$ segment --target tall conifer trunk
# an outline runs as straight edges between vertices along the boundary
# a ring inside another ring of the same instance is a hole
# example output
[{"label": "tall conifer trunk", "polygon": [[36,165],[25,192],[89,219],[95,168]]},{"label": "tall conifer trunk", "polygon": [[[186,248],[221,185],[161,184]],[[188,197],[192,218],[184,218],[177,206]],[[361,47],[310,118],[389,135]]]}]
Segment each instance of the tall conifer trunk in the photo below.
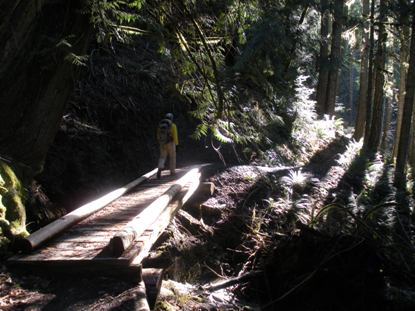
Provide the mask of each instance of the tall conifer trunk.
[{"label": "tall conifer trunk", "polygon": [[327,88],[327,96],[325,106],[325,113],[332,115],[334,115],[335,111],[335,106],[337,91],[338,89],[339,71],[341,63],[341,47],[342,33],[344,22],[344,0],[334,0],[334,16],[332,36],[330,59],[330,64],[328,81]]},{"label": "tall conifer trunk", "polygon": [[382,109],[383,105],[384,87],[385,78],[384,75],[386,59],[385,50],[387,35],[385,27],[386,17],[386,10],[387,0],[380,0],[379,23],[378,41],[375,62],[375,68],[376,72],[375,79],[375,90],[373,103],[372,118],[369,138],[367,146],[371,152],[377,151],[380,145],[383,114]]},{"label": "tall conifer trunk", "polygon": [[405,189],[406,180],[405,173],[406,163],[407,163],[410,134],[412,116],[414,100],[415,84],[415,1],[412,5],[412,27],[409,62],[408,72],[406,82],[406,91],[403,112],[398,149],[395,173],[395,185],[400,189]]},{"label": "tall conifer trunk", "polygon": [[393,157],[396,158],[398,150],[398,145],[400,137],[400,132],[402,120],[403,109],[405,98],[405,86],[408,67],[409,44],[410,36],[409,16],[408,11],[404,9],[404,1],[400,1],[402,6],[401,11],[400,21],[402,26],[401,30],[399,34],[400,46],[400,80],[398,100],[398,114],[396,123],[396,127],[395,142],[393,152]]},{"label": "tall conifer trunk", "polygon": [[319,75],[317,89],[317,94],[316,99],[317,103],[316,110],[319,116],[324,115],[325,111],[325,105],[326,101],[329,71],[329,25],[330,21],[329,0],[321,0],[321,19],[320,42],[319,71]]},{"label": "tall conifer trunk", "polygon": [[348,106],[350,110],[349,115],[351,120],[352,118],[353,120],[354,111],[355,113],[354,100],[354,83],[355,79],[354,74],[353,57],[354,57],[352,48],[350,48],[350,57],[349,70],[349,74],[348,97]]},{"label": "tall conifer trunk", "polygon": [[369,47],[368,71],[368,81],[366,105],[366,116],[364,136],[364,141],[363,147],[366,151],[368,147],[369,138],[371,127],[373,99],[373,78],[374,72],[373,67],[374,45],[374,24],[375,4],[375,0],[371,0],[370,19],[370,24]]},{"label": "tall conifer trunk", "polygon": [[368,43],[369,35],[368,37],[369,25],[368,20],[370,12],[369,0],[363,0],[362,2],[363,8],[362,12],[362,16],[364,20],[362,33],[361,50],[360,75],[359,93],[358,102],[358,107],[355,126],[354,138],[357,140],[361,139],[363,137],[366,118],[367,102],[368,80],[368,60],[369,48]]}]

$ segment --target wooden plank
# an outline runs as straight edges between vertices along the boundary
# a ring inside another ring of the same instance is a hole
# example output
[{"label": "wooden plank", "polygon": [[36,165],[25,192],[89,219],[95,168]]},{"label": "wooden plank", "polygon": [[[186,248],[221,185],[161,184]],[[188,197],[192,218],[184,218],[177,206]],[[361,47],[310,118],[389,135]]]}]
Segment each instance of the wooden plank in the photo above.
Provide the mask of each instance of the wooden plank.
[{"label": "wooden plank", "polygon": [[155,303],[160,292],[163,276],[163,269],[147,268],[143,269],[142,270],[142,278],[145,284],[147,298],[150,309],[154,309]]},{"label": "wooden plank", "polygon": [[113,251],[115,256],[119,256],[127,249],[131,246],[136,237],[142,234],[146,228],[147,228],[152,224],[168,205],[170,202],[181,190],[189,181],[194,180],[199,173],[199,168],[197,167],[192,169],[182,177],[161,196],[152,203],[136,217],[126,225],[122,231],[110,240],[110,247]]},{"label": "wooden plank", "polygon": [[155,169],[122,187],[115,190],[107,194],[102,197],[84,205],[35,232],[27,237],[22,244],[25,251],[30,251],[37,247],[44,242],[69,227],[96,212],[121,196],[129,190],[135,187],[139,184],[147,180],[156,174],[157,169]]},{"label": "wooden plank", "polygon": [[197,177],[189,187],[184,189],[184,190],[180,195],[178,199],[169,204],[167,208],[163,212],[151,226],[151,230],[146,230],[141,236],[137,238],[137,241],[141,241],[143,244],[141,250],[132,261],[132,264],[137,265],[141,264],[142,260],[147,257],[153,245],[174,217],[177,212],[189,199],[193,195],[197,189],[199,185],[200,181],[200,172]]},{"label": "wooden plank", "polygon": [[[151,247],[168,224],[178,209],[182,206],[193,193],[199,184],[200,172],[197,172],[196,176],[190,184],[190,189],[188,189],[189,184],[182,186],[179,198],[181,200],[176,200],[167,205],[161,212],[158,219],[156,214],[155,219],[151,225],[151,229],[143,229],[141,235],[134,238],[133,245],[125,252],[121,256],[114,258],[110,248],[113,247],[106,241],[119,229],[125,229],[125,225],[132,222],[123,218],[133,216],[138,212],[143,212],[147,211],[151,204],[144,209],[142,208],[138,211],[138,207],[125,207],[121,206],[111,207],[116,205],[116,200],[112,203],[100,211],[100,215],[94,215],[82,221],[76,225],[64,235],[57,240],[35,254],[23,256],[16,256],[9,261],[21,264],[37,265],[47,267],[74,267],[79,268],[86,267],[93,270],[98,266],[113,265],[114,267],[139,266],[143,258],[147,256]],[[172,180],[171,182],[164,184],[162,188],[169,190],[181,180],[176,181]],[[159,192],[154,189],[148,189],[149,197],[153,195],[157,196]],[[137,191],[134,195],[140,196],[143,192]],[[154,209],[149,211],[154,214]],[[136,203],[142,200],[134,200]]]},{"label": "wooden plank", "polygon": [[30,271],[31,273],[37,269],[43,274],[54,273],[60,273],[64,274],[66,273],[73,274],[77,272],[83,272],[86,274],[94,274],[99,271],[98,275],[113,275],[118,277],[123,271],[128,274],[132,271],[140,272],[139,279],[141,279],[141,265],[130,265],[129,261],[111,258],[107,258],[81,259],[58,258],[40,261],[36,260],[31,260],[26,257],[21,257],[15,256],[8,261],[8,265],[11,269],[16,268],[20,270],[24,267],[30,267]]},{"label": "wooden plank", "polygon": [[66,232],[65,235],[67,234],[71,234],[75,235],[77,234],[82,235],[80,234],[91,235],[99,235],[108,234],[112,232],[116,232],[118,231],[117,226],[112,227],[100,226],[76,226]]},{"label": "wooden plank", "polygon": [[78,242],[79,243],[89,243],[87,242],[94,243],[104,241],[106,241],[107,244],[113,235],[114,236],[117,233],[114,233],[110,235],[98,235],[94,236],[76,235],[66,235],[56,240],[52,245],[56,244],[57,243],[70,243],[68,242],[74,243]]},{"label": "wooden plank", "polygon": [[[117,271],[125,269],[126,270],[132,269],[140,273],[140,280],[141,278],[141,265],[130,266],[128,262],[112,258],[98,258],[100,259],[88,260],[58,260],[46,262],[18,260],[11,261],[7,264],[11,269],[18,268],[20,271],[25,269],[24,267],[30,268],[30,273],[36,269],[43,274],[53,271],[55,273],[60,273],[65,274],[65,272],[73,275],[75,271],[76,272],[81,271],[88,273],[88,272],[99,271],[103,272],[106,270],[112,270]],[[74,268],[72,269],[62,269],[64,268]],[[49,269],[45,269],[46,266]]]},{"label": "wooden plank", "polygon": [[38,252],[32,255],[19,259],[19,261],[24,262],[41,262],[64,261],[79,261],[86,260],[90,261],[100,253],[101,249],[91,249],[93,250],[74,251],[70,250],[66,251],[52,252],[48,250],[45,250],[41,252]]}]

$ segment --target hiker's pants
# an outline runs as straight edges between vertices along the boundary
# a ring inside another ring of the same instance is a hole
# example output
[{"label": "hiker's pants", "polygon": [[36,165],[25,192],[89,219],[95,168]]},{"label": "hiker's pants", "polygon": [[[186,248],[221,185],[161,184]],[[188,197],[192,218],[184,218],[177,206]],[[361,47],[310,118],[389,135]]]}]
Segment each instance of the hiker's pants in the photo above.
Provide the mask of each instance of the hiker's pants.
[{"label": "hiker's pants", "polygon": [[160,154],[158,166],[158,169],[161,170],[164,168],[165,162],[167,157],[169,157],[169,167],[171,174],[175,174],[176,164],[176,146],[174,142],[168,142],[170,143],[162,144],[160,146]]}]

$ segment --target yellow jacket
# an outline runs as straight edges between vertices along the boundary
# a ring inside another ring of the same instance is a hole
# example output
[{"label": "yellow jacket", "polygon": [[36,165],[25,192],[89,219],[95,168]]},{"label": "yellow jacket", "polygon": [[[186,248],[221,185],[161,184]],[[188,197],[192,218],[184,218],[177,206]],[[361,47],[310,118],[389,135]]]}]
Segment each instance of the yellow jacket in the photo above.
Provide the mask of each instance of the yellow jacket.
[{"label": "yellow jacket", "polygon": [[[178,136],[178,132],[176,124],[172,122],[171,125],[171,133],[173,141],[175,144],[176,145],[180,144],[179,143]],[[157,128],[157,140],[159,140],[159,128]]]},{"label": "yellow jacket", "polygon": [[177,127],[175,123],[172,123],[171,129],[173,141],[176,144],[174,145],[178,145],[179,143],[178,136],[178,132]]}]

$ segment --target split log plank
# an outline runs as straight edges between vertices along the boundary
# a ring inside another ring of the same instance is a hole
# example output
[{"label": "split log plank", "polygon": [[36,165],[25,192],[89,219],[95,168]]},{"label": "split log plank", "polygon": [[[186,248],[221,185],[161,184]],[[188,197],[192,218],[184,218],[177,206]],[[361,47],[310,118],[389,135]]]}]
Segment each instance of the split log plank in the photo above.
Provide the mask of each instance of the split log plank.
[{"label": "split log plank", "polygon": [[[109,250],[107,240],[120,228],[124,228],[128,221],[119,221],[115,224],[111,217],[114,213],[117,217],[124,214],[124,210],[128,212],[131,208],[124,208],[123,205],[129,205],[133,200],[125,199],[125,195],[121,202],[111,203],[97,213],[83,220],[74,226],[63,235],[55,242],[49,245],[37,254],[27,255],[23,258],[18,256],[8,262],[17,262],[19,266],[27,264],[32,266],[47,267],[41,263],[46,263],[48,267],[73,267],[78,270],[79,267],[87,267],[93,271],[97,268],[101,268],[106,265],[124,267],[132,267],[138,265],[130,265],[133,260],[140,258],[138,266],[141,266],[141,262],[142,258],[146,257],[152,245],[157,239],[175,214],[171,211],[177,211],[192,194],[193,190],[185,196],[188,191],[186,185],[178,197],[182,198],[182,202],[171,202],[168,207],[161,214],[160,221],[164,219],[165,225],[156,222],[150,226],[156,230],[145,230],[143,234],[135,239],[134,244],[135,249],[124,253],[122,257],[114,258]],[[156,194],[160,193],[160,187],[169,190],[176,180],[171,180],[166,183],[159,186],[159,190],[143,189],[140,193],[128,194],[126,196],[133,195],[140,196],[144,192],[152,193],[154,199]],[[191,183],[192,187],[198,187],[200,172],[195,179],[198,183]],[[133,206],[134,213],[139,212],[137,206]],[[114,212],[109,209],[110,205],[114,205]],[[107,235],[105,243],[102,239]],[[103,211],[109,208],[108,213]],[[85,237],[80,236],[85,233]],[[90,248],[85,246],[90,244]]]},{"label": "split log plank", "polygon": [[200,166],[192,169],[181,178],[173,185],[161,196],[147,207],[147,208],[124,227],[124,229],[110,240],[110,247],[113,251],[113,255],[117,257],[122,255],[122,253],[130,247],[134,241],[136,237],[140,236],[157,218],[169,204],[172,199],[176,196],[187,183],[196,178],[199,174]]},{"label": "split log plank", "polygon": [[25,251],[30,251],[37,247],[44,242],[67,228],[91,215],[104,207],[124,194],[129,190],[144,182],[156,174],[157,169],[155,169],[122,187],[115,190],[107,194],[102,197],[84,205],[35,232],[25,239],[24,245]]},{"label": "split log plank", "polygon": [[199,172],[198,176],[188,189],[185,188],[181,194],[179,195],[178,199],[169,204],[167,208],[163,212],[151,226],[152,230],[148,230],[136,240],[143,242],[143,246],[139,254],[133,259],[132,264],[137,265],[141,264],[142,260],[147,257],[153,245],[157,240],[165,229],[169,224],[181,207],[185,204],[198,188],[200,182],[200,178],[201,174]]}]

